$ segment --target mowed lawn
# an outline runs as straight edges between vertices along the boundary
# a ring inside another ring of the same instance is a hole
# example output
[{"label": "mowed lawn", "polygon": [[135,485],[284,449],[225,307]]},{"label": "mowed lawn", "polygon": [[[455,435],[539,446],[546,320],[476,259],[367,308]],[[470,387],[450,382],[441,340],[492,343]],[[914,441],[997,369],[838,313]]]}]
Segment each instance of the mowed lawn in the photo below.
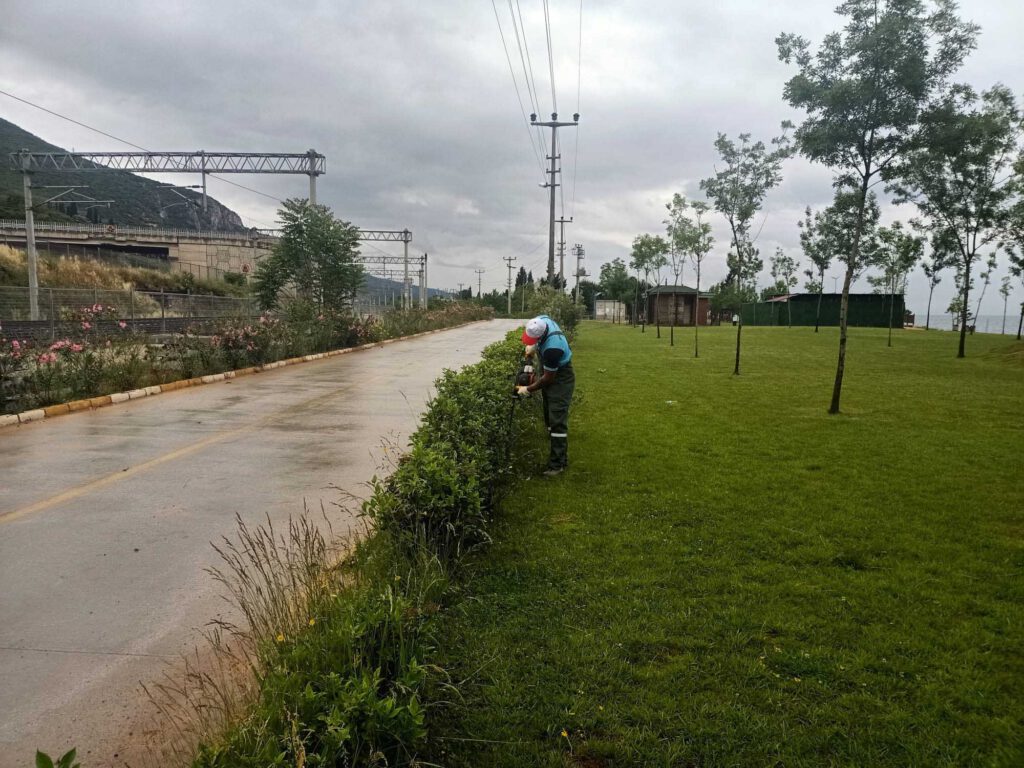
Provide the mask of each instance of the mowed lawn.
[{"label": "mowed lawn", "polygon": [[[745,328],[742,376],[731,376],[735,328],[701,330],[702,357],[693,359],[692,329],[677,331],[675,349],[653,331],[591,323],[582,326],[574,346],[579,399],[570,420],[570,470],[559,478],[530,480],[504,501],[494,545],[471,566],[465,597],[444,623],[438,642],[454,681],[465,682],[462,699],[436,712],[431,760],[452,766],[1024,766],[1024,349],[1009,336],[977,335],[968,339],[968,359],[955,360],[956,339],[948,332],[898,331],[891,349],[882,330],[852,329],[842,416],[827,416],[838,336],[836,330]],[[534,447],[544,450],[540,426]]]}]

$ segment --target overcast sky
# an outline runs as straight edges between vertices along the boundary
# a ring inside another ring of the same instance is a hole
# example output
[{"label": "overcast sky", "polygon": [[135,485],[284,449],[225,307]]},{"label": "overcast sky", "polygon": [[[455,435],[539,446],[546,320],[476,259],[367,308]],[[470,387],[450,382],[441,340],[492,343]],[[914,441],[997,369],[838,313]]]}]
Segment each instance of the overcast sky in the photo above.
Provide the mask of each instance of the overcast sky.
[{"label": "overcast sky", "polygon": [[[470,284],[482,268],[484,290],[505,286],[504,256],[514,256],[538,277],[544,273],[547,244],[547,190],[516,96],[491,0],[344,2],[103,2],[7,0],[0,36],[0,88],[150,149],[302,152],[311,147],[326,155],[328,172],[319,180],[319,201],[362,228],[411,229],[416,250],[430,252],[432,288]],[[574,217],[565,240],[584,244],[587,268],[596,276],[601,263],[627,256],[636,233],[663,233],[664,204],[676,190],[700,199],[699,181],[713,172],[716,131],[770,139],[783,119],[801,120],[782,100],[782,85],[794,71],[777,60],[774,38],[781,31],[797,32],[816,42],[840,24],[831,0],[789,0],[783,4],[749,0],[613,2],[583,1],[580,57],[580,0],[550,0],[556,95],[561,119],[580,109],[580,127],[562,133],[564,215]],[[1024,60],[1020,46],[1024,7],[1018,0],[968,0],[961,13],[983,27],[981,42],[958,78],[982,88],[999,81],[1024,95]],[[764,259],[779,245],[799,257],[797,223],[806,204],[820,209],[832,199],[829,172],[795,158],[784,167],[785,182],[768,197],[759,244]],[[128,147],[0,95],[0,115],[55,144],[82,150],[124,150]],[[542,116],[553,110],[541,0],[520,0]],[[276,201],[214,180],[210,192],[254,226],[274,226]],[[275,197],[307,196],[306,177],[234,176],[240,182]],[[526,108],[530,112],[507,0],[496,3]],[[725,276],[726,228],[716,216],[717,247],[705,270],[707,285]],[[909,307],[923,314],[927,288],[919,269],[911,280]],[[987,295],[982,314],[1002,313],[997,276]],[[936,293],[936,307],[945,309],[953,289],[949,273]],[[912,209],[887,209],[885,217],[909,219]],[[1019,284],[1011,302],[1023,300]]]}]

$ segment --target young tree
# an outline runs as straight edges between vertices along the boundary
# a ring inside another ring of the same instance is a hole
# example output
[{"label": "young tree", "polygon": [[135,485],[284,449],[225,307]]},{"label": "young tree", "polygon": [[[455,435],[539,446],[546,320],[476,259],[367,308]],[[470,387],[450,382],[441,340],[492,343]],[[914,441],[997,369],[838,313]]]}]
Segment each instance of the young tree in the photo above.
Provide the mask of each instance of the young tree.
[{"label": "young tree", "polygon": [[[798,280],[797,275],[799,263],[785,252],[780,246],[770,260],[772,277],[776,282],[776,287],[781,288],[783,294],[788,295],[797,284]],[[792,316],[791,303],[787,298],[788,324],[792,328]]]},{"label": "young tree", "polygon": [[803,271],[808,280],[804,287],[808,293],[817,293],[818,297],[816,310],[815,333],[819,333],[821,309],[825,274],[831,263],[832,253],[824,235],[824,214],[820,212],[812,215],[812,209],[808,206],[805,211],[805,221],[799,222],[801,247],[812,266]]},{"label": "young tree", "polygon": [[928,280],[929,290],[926,319],[926,330],[930,330],[930,311],[934,289],[941,281],[940,274],[944,269],[955,264],[955,259],[951,251],[955,247],[953,238],[945,231],[933,232],[930,240],[931,256],[931,262],[922,262],[922,268]]},{"label": "young tree", "polygon": [[[660,236],[644,234],[636,237],[633,242],[630,266],[639,273],[643,273],[643,288],[644,292],[643,301],[644,308],[642,314],[642,333],[647,320],[647,296],[646,292],[650,284],[651,277],[656,275],[660,286],[660,271],[667,263],[668,243]],[[639,280],[636,288],[639,289]]]},{"label": "young tree", "polygon": [[971,272],[980,250],[1002,234],[1014,188],[1009,170],[1019,148],[1021,120],[1012,92],[1003,86],[996,86],[978,96],[970,86],[956,85],[922,115],[920,130],[899,172],[900,177],[892,186],[898,202],[913,201],[927,218],[932,227],[946,231],[954,241],[957,270],[962,273],[962,315],[957,358],[964,358],[970,290],[973,283]]},{"label": "young tree", "polygon": [[[1010,274],[1018,279],[1024,289],[1024,253],[1017,251],[1009,253],[1010,267]],[[1022,339],[1022,330],[1024,330],[1024,299],[1021,302],[1021,310],[1016,338],[1018,341]]]},{"label": "young tree", "polygon": [[959,272],[956,279],[957,291],[946,310],[951,316],[951,328],[956,331],[958,321],[962,322],[965,324],[969,322],[971,318],[968,310],[964,309],[964,301],[962,293],[959,287],[962,278]]},{"label": "young tree", "polygon": [[255,274],[255,289],[262,308],[269,309],[277,306],[281,289],[292,284],[298,295],[322,308],[326,307],[337,308],[349,305],[364,281],[363,267],[355,261],[359,251],[359,230],[351,224],[337,219],[327,206],[312,204],[307,199],[288,199],[277,214],[282,225],[281,235],[270,256],[260,261]]},{"label": "young tree", "polygon": [[[789,141],[785,133],[791,126],[783,122],[783,134],[770,142],[774,148],[770,150],[760,141],[752,143],[750,134],[739,134],[737,143],[720,133],[714,144],[725,166],[711,177],[701,181],[701,187],[714,206],[726,219],[729,224],[735,256],[735,273],[737,277],[737,296],[741,293],[746,258],[757,258],[753,245],[752,222],[763,204],[767,193],[781,182],[781,163],[791,153]],[[742,315],[739,311],[740,318],[737,327],[734,375],[740,375]]]},{"label": "young tree", "polygon": [[[695,337],[694,356],[699,358],[699,343],[698,332],[699,324],[701,268],[703,262],[713,247],[712,227],[704,218],[710,209],[709,204],[698,201],[688,201],[683,195],[675,194],[671,203],[666,206],[671,214],[667,222],[673,246],[680,260],[688,259],[693,263],[696,273],[696,292],[694,308],[694,317]],[[693,217],[686,215],[692,210]],[[678,273],[675,282],[679,283]],[[677,268],[673,265],[674,273]],[[680,265],[679,272],[683,271]]]},{"label": "young tree", "polygon": [[1001,336],[1005,334],[1008,301],[1011,291],[1011,275],[1005,275],[1001,278],[1001,282],[999,292],[1003,299],[1004,304],[1001,331],[1000,330]]},{"label": "young tree", "polygon": [[989,257],[986,263],[986,269],[980,272],[979,276],[982,281],[982,286],[975,312],[975,319],[980,318],[981,314],[980,311],[985,292],[991,281],[992,273],[997,265],[995,254],[993,252]]},{"label": "young tree", "polygon": [[853,196],[856,214],[841,302],[839,353],[829,413],[839,413],[846,354],[850,286],[861,261],[861,242],[870,189],[905,152],[923,106],[943,87],[975,44],[978,28],[957,18],[954,4],[948,0],[846,0],[836,11],[847,19],[844,30],[827,35],[815,55],[808,41],[794,34],[781,34],[776,41],[782,62],[795,62],[800,71],[785,84],[784,95],[789,105],[806,110],[808,117],[795,133],[799,151],[813,162],[819,162],[837,172],[839,186]]},{"label": "young tree", "polygon": [[892,334],[894,315],[894,298],[897,293],[905,294],[907,280],[911,271],[921,258],[924,246],[923,239],[904,231],[902,222],[896,221],[889,227],[881,227],[878,233],[879,247],[874,263],[883,270],[881,276],[869,278],[869,282],[877,289],[881,288],[889,298],[888,336],[887,346],[892,347]]}]

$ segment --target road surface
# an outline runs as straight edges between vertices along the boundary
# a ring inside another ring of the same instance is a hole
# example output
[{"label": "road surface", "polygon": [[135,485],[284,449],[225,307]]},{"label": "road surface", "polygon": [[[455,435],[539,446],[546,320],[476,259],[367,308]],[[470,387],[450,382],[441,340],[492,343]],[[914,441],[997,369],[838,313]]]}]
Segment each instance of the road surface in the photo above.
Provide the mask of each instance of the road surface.
[{"label": "road surface", "polygon": [[[155,680],[196,643],[199,629],[227,609],[206,569],[218,561],[209,543],[234,532],[236,513],[254,523],[268,514],[276,523],[301,510],[304,498],[314,509],[339,497],[332,485],[359,493],[381,464],[383,439],[391,439],[404,447],[440,371],[474,362],[485,345],[502,337],[515,321],[489,321],[368,350],[14,428],[0,429],[0,768],[30,766],[37,746],[53,754],[77,745],[84,766],[146,764],[129,757],[142,702],[139,683]],[[345,531],[350,520],[339,510],[332,513],[335,530]]]}]

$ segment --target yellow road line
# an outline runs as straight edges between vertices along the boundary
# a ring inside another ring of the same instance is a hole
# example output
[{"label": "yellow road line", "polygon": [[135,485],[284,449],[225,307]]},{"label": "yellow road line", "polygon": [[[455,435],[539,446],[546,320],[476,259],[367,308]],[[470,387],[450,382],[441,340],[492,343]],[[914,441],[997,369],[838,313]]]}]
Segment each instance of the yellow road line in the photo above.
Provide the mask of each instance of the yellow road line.
[{"label": "yellow road line", "polygon": [[127,479],[167,462],[183,457],[252,428],[249,426],[212,436],[203,440],[175,450],[138,465],[112,473],[24,507],[0,515],[0,524],[8,523],[20,518],[52,507],[79,497],[92,491],[100,489],[121,480]]},{"label": "yellow road line", "polygon": [[346,392],[348,388],[340,388],[288,406],[265,418],[238,428],[210,436],[195,443],[179,448],[140,464],[101,477],[24,507],[0,514],[0,525],[56,506],[112,484],[135,476],[163,464],[192,454],[209,446],[246,432],[260,428],[303,411],[322,404]]}]

